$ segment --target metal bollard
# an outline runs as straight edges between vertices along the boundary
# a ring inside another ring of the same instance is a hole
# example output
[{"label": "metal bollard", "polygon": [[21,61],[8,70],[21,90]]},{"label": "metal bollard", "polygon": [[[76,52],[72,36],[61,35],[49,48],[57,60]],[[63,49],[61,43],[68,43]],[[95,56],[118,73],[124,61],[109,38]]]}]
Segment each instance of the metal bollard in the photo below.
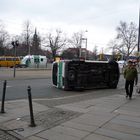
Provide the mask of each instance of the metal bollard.
[{"label": "metal bollard", "polygon": [[32,127],[35,127],[36,125],[34,119],[33,111],[32,100],[31,91],[31,87],[29,85],[27,91],[28,89],[28,98],[29,102],[30,116],[30,125],[28,126]]},{"label": "metal bollard", "polygon": [[6,89],[7,81],[5,80],[3,85],[3,89],[2,100],[1,109],[1,113],[5,113],[4,109],[4,105],[5,99]]}]

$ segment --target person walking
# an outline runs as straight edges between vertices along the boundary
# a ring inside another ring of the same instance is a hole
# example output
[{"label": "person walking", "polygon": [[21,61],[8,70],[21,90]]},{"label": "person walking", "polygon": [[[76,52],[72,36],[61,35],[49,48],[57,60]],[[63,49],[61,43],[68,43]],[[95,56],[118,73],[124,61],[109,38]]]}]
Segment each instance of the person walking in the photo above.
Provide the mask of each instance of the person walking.
[{"label": "person walking", "polygon": [[128,66],[125,68],[124,73],[125,83],[126,97],[127,99],[129,96],[130,101],[132,98],[132,96],[134,84],[137,85],[138,79],[138,74],[137,70],[135,66],[136,66],[135,63],[133,63],[130,59],[128,62]]}]

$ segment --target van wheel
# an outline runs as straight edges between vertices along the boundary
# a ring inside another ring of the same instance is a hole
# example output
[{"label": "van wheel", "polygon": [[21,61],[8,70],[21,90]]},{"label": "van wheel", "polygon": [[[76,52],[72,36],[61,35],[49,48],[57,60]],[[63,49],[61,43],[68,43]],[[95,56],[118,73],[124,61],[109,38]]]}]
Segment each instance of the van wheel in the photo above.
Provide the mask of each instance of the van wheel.
[{"label": "van wheel", "polygon": [[75,80],[75,71],[74,70],[70,70],[68,73],[68,79],[71,81]]}]

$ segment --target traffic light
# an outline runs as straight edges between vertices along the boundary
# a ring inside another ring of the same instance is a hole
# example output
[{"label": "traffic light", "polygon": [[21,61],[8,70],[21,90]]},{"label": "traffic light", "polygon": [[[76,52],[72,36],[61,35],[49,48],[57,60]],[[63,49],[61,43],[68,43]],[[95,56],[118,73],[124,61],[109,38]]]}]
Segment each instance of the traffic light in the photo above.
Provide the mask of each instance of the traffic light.
[{"label": "traffic light", "polygon": [[11,43],[14,47],[19,45],[19,43],[17,39],[16,41],[12,41]]},{"label": "traffic light", "polygon": [[15,42],[13,40],[11,44],[15,47]]},{"label": "traffic light", "polygon": [[19,44],[18,40],[16,40],[15,43],[16,46],[20,45]]}]

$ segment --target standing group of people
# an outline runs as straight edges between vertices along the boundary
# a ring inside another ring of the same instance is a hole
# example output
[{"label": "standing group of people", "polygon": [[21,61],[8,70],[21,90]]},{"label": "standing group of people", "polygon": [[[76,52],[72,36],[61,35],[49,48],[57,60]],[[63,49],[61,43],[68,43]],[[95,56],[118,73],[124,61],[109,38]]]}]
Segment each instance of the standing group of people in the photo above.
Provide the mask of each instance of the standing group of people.
[{"label": "standing group of people", "polygon": [[134,85],[137,85],[138,81],[138,71],[137,73],[136,65],[133,61],[129,60],[128,63],[128,64],[125,69],[124,71],[125,85],[126,94],[126,98],[129,98],[131,100],[132,99],[133,89]]}]

